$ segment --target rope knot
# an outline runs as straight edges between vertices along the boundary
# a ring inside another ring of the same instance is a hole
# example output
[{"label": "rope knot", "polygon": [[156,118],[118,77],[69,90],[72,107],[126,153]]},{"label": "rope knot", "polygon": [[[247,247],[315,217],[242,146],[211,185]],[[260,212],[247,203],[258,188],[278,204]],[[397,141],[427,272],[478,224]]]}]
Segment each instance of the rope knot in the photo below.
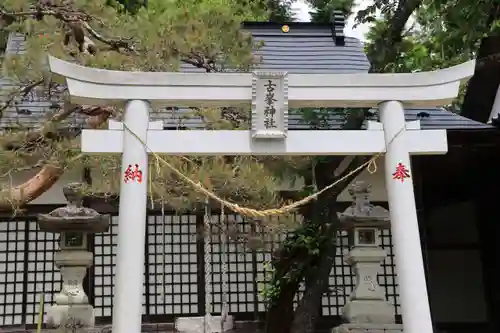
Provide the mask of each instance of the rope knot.
[{"label": "rope knot", "polygon": [[377,172],[377,167],[376,158],[372,158],[369,162],[367,167],[367,171],[371,174],[373,174]]}]

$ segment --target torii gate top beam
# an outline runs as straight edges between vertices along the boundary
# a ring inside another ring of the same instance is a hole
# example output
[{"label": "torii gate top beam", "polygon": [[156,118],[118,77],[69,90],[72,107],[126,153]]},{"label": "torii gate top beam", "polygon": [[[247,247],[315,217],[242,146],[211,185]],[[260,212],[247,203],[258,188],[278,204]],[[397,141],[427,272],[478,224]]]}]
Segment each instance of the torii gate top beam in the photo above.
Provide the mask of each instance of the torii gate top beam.
[{"label": "torii gate top beam", "polygon": [[[49,61],[51,71],[66,78],[72,102],[86,105],[120,104],[128,100],[149,100],[155,107],[174,106],[200,107],[205,106],[236,106],[249,105],[253,96],[253,73],[181,73],[137,72],[115,71],[85,67],[67,62],[50,56]],[[472,76],[474,72],[475,61],[470,61],[463,64],[440,70],[428,72],[393,74],[287,74],[288,108],[311,107],[374,107],[382,102],[393,100],[402,102],[408,107],[433,107],[449,103],[457,96],[460,82]]]}]

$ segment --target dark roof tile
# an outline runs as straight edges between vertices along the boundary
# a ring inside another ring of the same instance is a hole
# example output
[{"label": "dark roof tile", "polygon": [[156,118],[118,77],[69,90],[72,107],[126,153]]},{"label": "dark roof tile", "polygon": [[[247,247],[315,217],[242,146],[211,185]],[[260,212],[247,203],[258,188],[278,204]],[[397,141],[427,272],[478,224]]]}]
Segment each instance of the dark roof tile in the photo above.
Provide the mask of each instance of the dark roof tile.
[{"label": "dark roof tile", "polygon": [[263,42],[263,46],[254,53],[262,57],[262,61],[256,68],[267,70],[282,70],[294,73],[341,73],[364,72],[368,71],[370,66],[360,41],[354,38],[346,37],[344,46],[336,46],[332,35],[331,26],[302,23],[289,23],[289,32],[285,33],[281,31],[281,24],[253,24],[249,23],[243,26],[251,32],[255,41]]},{"label": "dark roof tile", "polygon": [[[494,128],[490,125],[471,120],[443,109],[435,109],[405,109],[405,115],[406,121],[420,120],[422,129],[446,129],[450,130],[463,129],[489,129]],[[190,116],[190,111],[181,109],[174,112],[170,111],[155,112],[152,115],[153,120],[164,120],[165,127],[172,128],[184,127],[190,129],[200,129],[204,127],[203,122],[200,117],[194,117]],[[291,109],[288,120],[290,129],[301,130],[310,129],[311,125],[303,119],[300,113],[295,112]],[[330,129],[332,130],[341,129],[343,122],[343,117],[342,113],[333,112],[328,118],[327,123],[320,129]],[[426,117],[422,117],[416,116],[423,112],[429,115]]]}]

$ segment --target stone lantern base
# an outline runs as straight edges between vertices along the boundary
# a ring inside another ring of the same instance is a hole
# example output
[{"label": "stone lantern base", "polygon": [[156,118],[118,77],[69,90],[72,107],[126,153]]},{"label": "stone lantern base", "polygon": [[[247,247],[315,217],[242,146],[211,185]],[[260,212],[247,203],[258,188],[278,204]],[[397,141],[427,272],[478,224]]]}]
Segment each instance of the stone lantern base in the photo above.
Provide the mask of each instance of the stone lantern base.
[{"label": "stone lantern base", "polygon": [[346,323],[332,329],[330,333],[364,333],[368,332],[373,333],[403,333],[403,329],[401,324],[382,324],[370,323],[362,324],[350,323]]},{"label": "stone lantern base", "polygon": [[[176,319],[175,326],[177,331],[181,333],[199,333],[204,332],[204,328],[206,317],[181,317]],[[209,316],[208,321],[208,332],[213,333],[220,333],[230,331],[234,329],[234,323],[233,316],[229,315],[226,319],[224,323],[224,328],[221,327],[221,316]]]},{"label": "stone lantern base", "polygon": [[394,309],[392,305],[384,300],[351,300],[344,306],[343,310],[342,317],[346,319],[351,323],[394,323]]},{"label": "stone lantern base", "polygon": [[85,276],[87,268],[91,266],[93,259],[92,253],[87,251],[75,251],[61,250],[55,254],[55,260],[56,266],[60,268],[63,281],[62,289],[60,293],[55,296],[55,304],[51,306],[47,309],[47,323],[48,327],[69,327],[74,328],[93,327],[95,323],[94,309],[88,302],[88,298],[83,289],[82,281]]},{"label": "stone lantern base", "polygon": [[47,322],[46,322],[49,327],[72,327],[76,328],[89,327],[94,327],[95,323],[95,319],[94,310],[92,306],[88,304],[76,304],[74,305],[53,305],[47,309]]}]

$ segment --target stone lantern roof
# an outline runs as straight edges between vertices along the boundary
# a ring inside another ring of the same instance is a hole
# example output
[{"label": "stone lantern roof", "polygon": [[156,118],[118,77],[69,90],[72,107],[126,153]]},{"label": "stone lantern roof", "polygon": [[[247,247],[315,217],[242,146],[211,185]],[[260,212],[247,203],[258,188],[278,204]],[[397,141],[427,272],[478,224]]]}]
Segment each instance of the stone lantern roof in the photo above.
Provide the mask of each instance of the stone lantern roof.
[{"label": "stone lantern roof", "polygon": [[58,233],[62,232],[75,231],[91,233],[98,233],[107,231],[109,227],[110,219],[109,215],[102,215],[93,209],[82,206],[83,198],[83,184],[79,183],[71,183],[63,186],[63,194],[68,202],[67,206],[58,208],[47,214],[38,214],[38,225],[42,231]]}]

